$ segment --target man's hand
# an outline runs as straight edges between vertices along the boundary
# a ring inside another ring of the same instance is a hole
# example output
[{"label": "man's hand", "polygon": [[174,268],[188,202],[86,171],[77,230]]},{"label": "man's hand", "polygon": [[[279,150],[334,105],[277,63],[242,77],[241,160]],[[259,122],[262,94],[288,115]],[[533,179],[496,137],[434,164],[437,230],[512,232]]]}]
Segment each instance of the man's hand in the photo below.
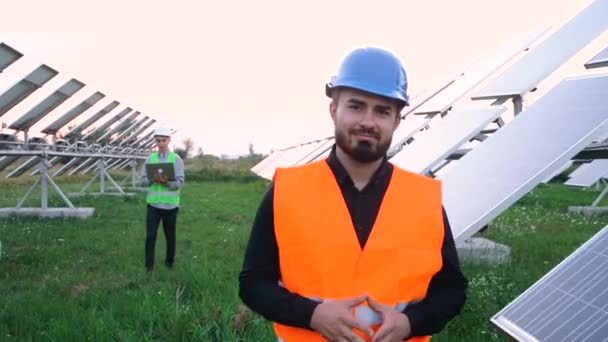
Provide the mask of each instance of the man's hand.
[{"label": "man's hand", "polygon": [[371,328],[355,319],[352,313],[352,307],[356,306],[366,301],[369,298],[365,295],[355,298],[331,301],[326,301],[318,305],[314,311],[311,320],[311,327],[328,340],[334,342],[363,342],[362,338],[352,331],[353,327],[372,337],[373,331]]},{"label": "man's hand", "polygon": [[392,307],[385,304],[374,301],[371,297],[368,301],[370,308],[379,313],[382,318],[382,324],[373,337],[372,342],[396,342],[401,341],[409,336],[411,332],[411,326],[408,317],[402,313],[397,311]]},{"label": "man's hand", "polygon": [[156,173],[153,175],[153,179],[156,183],[165,184],[168,182],[168,178],[166,176]]}]

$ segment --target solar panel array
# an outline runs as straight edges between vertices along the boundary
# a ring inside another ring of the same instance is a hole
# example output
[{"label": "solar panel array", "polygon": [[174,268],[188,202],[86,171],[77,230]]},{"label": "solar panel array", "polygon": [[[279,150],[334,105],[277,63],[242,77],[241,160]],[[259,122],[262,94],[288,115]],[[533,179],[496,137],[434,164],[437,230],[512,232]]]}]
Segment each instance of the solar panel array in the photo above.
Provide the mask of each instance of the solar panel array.
[{"label": "solar panel array", "polygon": [[537,29],[531,32],[517,36],[510,40],[496,51],[477,63],[464,73],[464,75],[456,79],[454,84],[447,89],[431,99],[419,108],[415,110],[415,114],[434,114],[443,113],[450,109],[453,104],[486,79],[518,54],[522,52],[543,35],[548,32],[548,29]]},{"label": "solar panel array", "polygon": [[[94,179],[100,179],[100,193],[105,194],[113,194],[105,191],[104,184],[106,180],[115,187],[119,194],[126,194],[112,178],[108,172],[131,166],[131,176],[135,175],[136,164],[146,158],[154,144],[152,134],[156,120],[148,116],[138,117],[141,113],[129,107],[123,108],[117,113],[112,112],[121,104],[117,101],[110,101],[79,124],[69,128],[69,124],[86,115],[90,109],[98,106],[107,97],[103,92],[95,91],[49,124],[39,132],[32,132],[33,127],[52,113],[72,96],[77,95],[87,85],[73,78],[68,80],[27,111],[16,118],[7,128],[13,132],[0,134],[0,173],[6,170],[5,177],[19,177],[27,173],[40,177],[15,208],[0,208],[0,216],[19,215],[54,216],[90,215],[93,211],[88,208],[75,208],[50,177],[58,175],[84,174],[88,172],[96,172]],[[8,113],[18,105],[61,73],[43,63],[14,84],[0,95],[0,117]],[[24,54],[4,43],[0,42],[0,73],[17,62]],[[42,195],[40,208],[23,208],[24,203],[37,185],[41,186]],[[55,190],[68,206],[65,208],[48,208],[48,187]],[[100,119],[110,113],[110,117],[98,127],[94,127]],[[45,139],[49,136],[53,137],[51,144]],[[60,134],[62,130],[68,130],[64,137]],[[19,134],[23,134],[23,140],[19,140]],[[34,136],[43,133],[44,137]]]},{"label": "solar panel array", "polygon": [[589,187],[597,183],[599,180],[608,176],[608,160],[604,159],[598,159],[592,161],[589,163],[579,166],[570,176],[568,180],[563,184],[574,186],[585,187]]},{"label": "solar panel array", "polygon": [[428,174],[435,165],[446,158],[459,147],[470,140],[489,124],[498,118],[506,109],[504,106],[493,106],[486,108],[470,109],[453,112],[426,133],[409,145],[402,151],[390,159],[392,163],[406,170],[417,173],[424,174]]},{"label": "solar panel array", "polygon": [[[461,158],[455,166],[442,177],[444,194],[444,204],[449,216],[455,240],[461,241],[471,236],[532,189],[591,142],[597,133],[608,128],[608,74],[584,77],[568,78],[561,82],[547,94],[478,146]],[[466,193],[466,202],[461,198]],[[569,120],[574,116],[578,120]]]},{"label": "solar panel array", "polygon": [[608,225],[526,291],[490,319],[494,324],[518,341],[562,341],[595,342],[608,341]]},{"label": "solar panel array", "polygon": [[603,33],[608,27],[608,21],[604,18],[608,18],[608,0],[596,0],[591,3],[582,11],[543,42],[511,67],[503,74],[475,95],[471,99],[495,99],[507,97],[522,97],[535,88],[544,79],[593,40]]}]

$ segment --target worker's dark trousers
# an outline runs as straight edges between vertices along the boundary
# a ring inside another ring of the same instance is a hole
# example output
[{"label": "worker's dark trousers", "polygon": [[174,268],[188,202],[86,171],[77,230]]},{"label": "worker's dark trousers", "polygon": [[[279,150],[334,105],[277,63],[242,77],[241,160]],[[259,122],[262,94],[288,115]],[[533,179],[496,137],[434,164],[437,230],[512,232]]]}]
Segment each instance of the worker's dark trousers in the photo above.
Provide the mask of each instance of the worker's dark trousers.
[{"label": "worker's dark trousers", "polygon": [[160,221],[162,220],[163,229],[166,242],[166,257],[165,262],[167,266],[172,267],[174,261],[176,241],[176,221],[179,208],[171,209],[169,210],[156,208],[148,204],[147,207],[147,216],[146,220],[147,226],[147,232],[145,246],[145,264],[147,269],[151,269],[154,265],[155,247],[157,233]]}]

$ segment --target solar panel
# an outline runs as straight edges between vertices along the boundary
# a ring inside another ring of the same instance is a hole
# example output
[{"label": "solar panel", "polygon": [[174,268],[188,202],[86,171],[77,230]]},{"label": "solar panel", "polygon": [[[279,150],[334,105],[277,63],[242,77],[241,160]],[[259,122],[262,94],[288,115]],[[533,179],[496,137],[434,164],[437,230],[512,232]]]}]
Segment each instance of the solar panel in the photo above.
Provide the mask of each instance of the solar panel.
[{"label": "solar panel", "polygon": [[22,101],[28,96],[38,89],[59,73],[57,71],[45,65],[41,65],[31,73],[10,88],[0,96],[0,117]]},{"label": "solar panel", "polygon": [[310,156],[313,157],[306,162],[309,163],[323,159],[329,156],[333,146],[335,145],[335,138],[331,138],[329,141],[328,145],[323,148],[315,152],[316,156]]},{"label": "solar panel", "polygon": [[608,129],[608,75],[593,76],[565,79],[534,104],[465,155],[443,177],[444,204],[449,215],[454,237],[458,242],[470,237],[529,191],[591,142],[598,132]]},{"label": "solar panel", "polygon": [[115,108],[120,104],[118,101],[113,101],[107,105],[82,123],[71,129],[64,137],[67,138],[71,138],[75,137],[80,136],[81,132],[90,126]]},{"label": "solar panel", "polygon": [[262,170],[259,174],[261,177],[271,180],[277,167],[289,167],[294,165],[298,161],[305,155],[311,151],[311,149],[315,147],[315,144],[307,144],[301,145],[288,150],[282,155],[269,165]]},{"label": "solar panel", "polygon": [[310,161],[310,162],[314,162],[317,161],[322,160],[328,157],[331,152],[331,148],[330,148],[325,151],[317,156],[317,157]]},{"label": "solar panel", "polygon": [[64,102],[75,93],[77,92],[85,86],[85,84],[75,79],[71,79],[58,89],[10,125],[8,128],[21,131],[27,130],[51,111]]},{"label": "solar panel", "polygon": [[104,132],[100,130],[101,135],[96,141],[98,144],[107,140],[113,135],[120,132],[132,124],[134,119],[141,113],[139,111],[135,111],[115,126],[115,127]]},{"label": "solar panel", "polygon": [[464,73],[459,73],[459,75],[452,77],[449,81],[441,83],[437,86],[424,91],[420,94],[417,94],[415,98],[412,99],[409,106],[405,108],[402,112],[402,117],[404,117],[411,113],[415,112],[419,108],[432,98],[446,89],[455,82],[455,78],[462,75]]},{"label": "solar panel", "polygon": [[331,138],[324,140],[319,143],[316,148],[307,154],[295,163],[294,166],[307,164],[308,163],[312,160],[316,158],[320,154],[326,151],[332,147],[335,142],[334,138]]},{"label": "solar panel", "polygon": [[47,134],[55,134],[64,126],[95,104],[105,96],[102,92],[97,91],[82,102],[70,110],[58,119],[44,128],[41,132]]},{"label": "solar panel", "polygon": [[391,156],[398,152],[401,148],[403,144],[411,142],[413,136],[418,132],[428,126],[432,119],[424,116],[409,115],[402,121],[393,134],[393,139],[391,145],[387,154]]},{"label": "solar panel", "polygon": [[97,136],[98,136],[107,130],[112,124],[121,119],[125,116],[130,112],[133,110],[129,107],[127,107],[113,117],[112,117],[101,125],[95,129],[91,132],[85,135],[82,139],[85,140],[92,140]]},{"label": "solar panel", "polygon": [[563,184],[574,186],[585,187],[589,187],[593,185],[602,179],[608,176],[608,160],[604,159],[599,159],[591,161],[589,164],[582,165],[571,175],[568,181]]},{"label": "solar panel", "polygon": [[29,159],[7,175],[6,178],[13,178],[18,177],[33,167],[39,164],[41,160],[37,157],[30,157]]},{"label": "solar panel", "polygon": [[606,48],[595,56],[589,61],[585,64],[585,68],[590,69],[604,67],[608,66],[608,48]]},{"label": "solar panel", "polygon": [[574,161],[570,160],[565,163],[559,168],[556,169],[551,175],[547,177],[541,182],[546,183],[547,183],[551,181],[551,180],[565,171],[571,166],[572,166],[573,162]]},{"label": "solar panel", "polygon": [[19,159],[19,157],[13,156],[4,156],[0,157],[0,171],[4,170],[6,168],[11,164],[17,160]]},{"label": "solar panel", "polygon": [[136,140],[133,144],[134,146],[138,146],[140,145],[151,137],[152,137],[153,133],[153,131],[150,131],[145,135]]},{"label": "solar panel", "polygon": [[147,121],[149,120],[149,116],[145,116],[145,117],[141,119],[134,123],[118,135],[112,142],[113,143],[119,142],[136,130],[140,127]]},{"label": "solar panel", "polygon": [[514,37],[496,51],[485,58],[465,72],[463,76],[456,79],[453,85],[427,102],[414,112],[417,114],[434,114],[443,113],[449,110],[452,105],[475,87],[517,55],[522,52],[543,35],[548,32],[548,28],[534,30]]},{"label": "solar panel", "polygon": [[123,144],[127,144],[132,143],[136,141],[138,136],[144,131],[156,122],[156,120],[152,119],[150,119],[147,123],[140,127],[134,132],[126,138],[124,142],[120,143]]},{"label": "solar panel", "polygon": [[273,161],[280,157],[285,151],[283,150],[276,150],[278,151],[274,151],[269,155],[251,168],[251,171],[257,174],[262,171],[265,167]]},{"label": "solar panel", "polygon": [[492,323],[518,341],[564,341],[591,342],[608,340],[608,225],[599,232],[512,302],[490,319]]},{"label": "solar panel", "polygon": [[484,128],[499,117],[507,108],[503,106],[493,106],[486,108],[468,109],[452,112],[426,133],[404,148],[390,159],[392,163],[404,169],[415,173],[426,174],[438,163],[443,160],[459,147],[473,138]]},{"label": "solar panel", "polygon": [[577,15],[542,43],[531,51],[499,77],[472,98],[474,100],[494,99],[522,96],[533,89],[544,79],[580,50],[605,31],[608,27],[608,0],[595,0]]},{"label": "solar panel", "polygon": [[22,57],[23,57],[23,54],[4,43],[0,43],[0,74],[4,70],[9,66]]}]

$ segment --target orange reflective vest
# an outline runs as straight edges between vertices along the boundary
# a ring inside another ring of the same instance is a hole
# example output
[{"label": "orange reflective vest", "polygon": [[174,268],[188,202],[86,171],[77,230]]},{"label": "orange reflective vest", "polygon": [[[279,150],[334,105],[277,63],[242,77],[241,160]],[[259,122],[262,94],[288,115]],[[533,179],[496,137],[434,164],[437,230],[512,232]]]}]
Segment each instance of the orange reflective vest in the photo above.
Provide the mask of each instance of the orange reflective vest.
[{"label": "orange reflective vest", "polygon": [[[276,170],[274,181],[274,214],[275,234],[278,244],[282,286],[294,293],[311,298],[330,299],[353,298],[367,293],[377,301],[393,306],[401,312],[409,302],[425,298],[431,278],[442,268],[441,250],[444,234],[441,200],[441,185],[439,181],[405,171],[395,167],[372,230],[363,251],[360,246],[347,207],[335,178],[325,160],[306,165]],[[321,335],[313,331],[274,323],[274,328],[279,340],[287,342],[314,341],[325,341]],[[379,328],[380,317],[367,306],[353,307],[353,316],[371,325],[375,329]],[[430,341],[428,337],[414,337],[410,341]]]}]

